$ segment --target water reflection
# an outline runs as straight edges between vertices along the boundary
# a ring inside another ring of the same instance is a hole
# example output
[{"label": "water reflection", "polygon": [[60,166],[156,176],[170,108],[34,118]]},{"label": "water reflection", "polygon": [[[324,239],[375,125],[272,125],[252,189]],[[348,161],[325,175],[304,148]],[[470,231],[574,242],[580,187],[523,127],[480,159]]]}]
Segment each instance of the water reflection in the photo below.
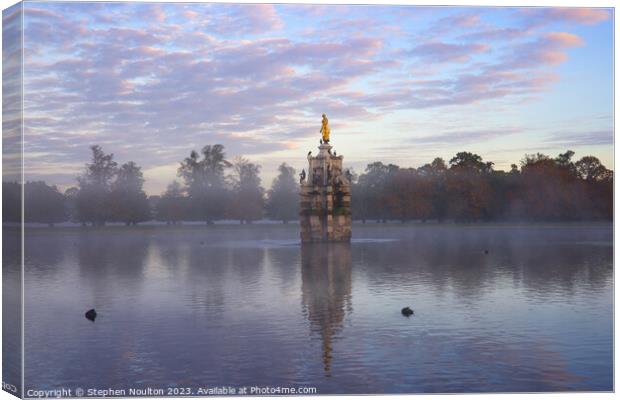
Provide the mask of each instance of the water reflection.
[{"label": "water reflection", "polygon": [[[321,393],[380,393],[573,390],[609,390],[612,386],[612,299],[613,285],[611,225],[591,228],[581,226],[548,230],[481,227],[356,227],[358,239],[349,244],[295,245],[296,230],[280,226],[253,228],[210,227],[69,229],[30,229],[26,231],[26,376],[31,388],[53,388],[61,386],[106,387],[207,385],[315,385]],[[95,307],[99,315],[94,324],[84,318],[84,311]],[[416,317],[404,318],[399,310],[408,304],[416,310]]]},{"label": "water reflection", "polygon": [[[145,282],[144,276],[149,245],[149,239],[146,235],[126,232],[106,231],[102,232],[83,230],[79,236],[72,241],[72,246],[76,249],[80,280],[90,289],[85,293],[90,293],[91,303],[85,305],[86,309],[104,307],[103,300],[110,296],[110,277],[114,277],[114,285],[123,298],[130,300],[139,294]],[[42,248],[54,248],[48,245]]]},{"label": "water reflection", "polygon": [[21,300],[22,271],[21,266],[21,230],[17,228],[11,228],[3,227],[2,234],[2,288],[3,292],[2,311],[2,352],[3,356],[2,369],[3,382],[15,386],[18,395],[21,391],[21,342],[22,330],[21,317],[22,313]]},{"label": "water reflection", "polygon": [[438,292],[454,291],[465,301],[476,301],[488,288],[496,288],[510,283],[522,287],[537,296],[550,296],[559,291],[563,295],[570,296],[576,294],[576,289],[587,285],[600,290],[609,284],[609,256],[612,246],[610,239],[611,231],[586,226],[579,229],[540,229],[534,226],[517,228],[492,227],[457,229],[446,227],[432,227],[405,232],[396,228],[387,228],[382,234],[403,237],[401,241],[382,244],[381,251],[376,251],[379,246],[370,244],[362,246],[362,263],[368,265],[368,279],[376,290],[384,290],[388,287],[399,287],[406,289],[421,283]]},{"label": "water reflection", "polygon": [[352,276],[351,269],[351,248],[349,243],[334,243],[328,244],[314,243],[312,244],[304,244],[301,249],[302,265],[302,301],[304,312],[310,322],[312,334],[320,335],[322,342],[322,358],[326,376],[330,376],[333,356],[333,343],[342,327],[346,314],[352,311],[351,298]]}]

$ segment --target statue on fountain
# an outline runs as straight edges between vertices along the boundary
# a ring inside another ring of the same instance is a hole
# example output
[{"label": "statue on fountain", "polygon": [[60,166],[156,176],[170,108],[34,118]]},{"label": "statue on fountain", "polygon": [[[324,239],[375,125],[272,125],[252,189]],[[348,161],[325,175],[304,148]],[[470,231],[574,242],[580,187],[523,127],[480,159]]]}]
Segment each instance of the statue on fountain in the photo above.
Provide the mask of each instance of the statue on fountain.
[{"label": "statue on fountain", "polygon": [[325,114],[322,114],[322,128],[321,126],[320,132],[322,135],[322,143],[326,143],[325,144],[329,143],[330,135],[330,129],[328,124],[328,120]]}]

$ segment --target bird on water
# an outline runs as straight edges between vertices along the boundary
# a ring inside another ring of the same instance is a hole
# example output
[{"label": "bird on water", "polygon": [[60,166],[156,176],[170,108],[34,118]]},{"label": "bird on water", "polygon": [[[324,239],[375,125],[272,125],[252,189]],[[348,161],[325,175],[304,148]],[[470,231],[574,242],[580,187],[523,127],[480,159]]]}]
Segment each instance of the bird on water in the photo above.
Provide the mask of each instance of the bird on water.
[{"label": "bird on water", "polygon": [[414,314],[414,312],[410,307],[406,307],[402,309],[401,312],[403,315],[408,317]]},{"label": "bird on water", "polygon": [[97,316],[95,309],[90,309],[85,313],[85,317],[89,320],[93,322],[94,322]]}]

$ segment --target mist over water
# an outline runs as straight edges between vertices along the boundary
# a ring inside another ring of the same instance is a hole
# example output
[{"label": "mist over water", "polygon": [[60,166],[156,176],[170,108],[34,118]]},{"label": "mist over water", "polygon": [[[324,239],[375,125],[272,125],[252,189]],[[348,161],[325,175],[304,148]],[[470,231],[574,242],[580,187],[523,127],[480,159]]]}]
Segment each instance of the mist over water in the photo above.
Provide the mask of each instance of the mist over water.
[{"label": "mist over water", "polygon": [[[297,226],[225,226],[34,229],[26,230],[25,311],[26,389],[91,388],[245,386],[316,386],[319,393],[360,393],[612,390],[612,339],[613,249],[611,224],[523,225],[397,225],[355,225],[352,244],[299,245]],[[98,311],[96,322],[86,320],[83,313],[92,307]],[[409,305],[416,315],[406,319],[399,311]]]}]

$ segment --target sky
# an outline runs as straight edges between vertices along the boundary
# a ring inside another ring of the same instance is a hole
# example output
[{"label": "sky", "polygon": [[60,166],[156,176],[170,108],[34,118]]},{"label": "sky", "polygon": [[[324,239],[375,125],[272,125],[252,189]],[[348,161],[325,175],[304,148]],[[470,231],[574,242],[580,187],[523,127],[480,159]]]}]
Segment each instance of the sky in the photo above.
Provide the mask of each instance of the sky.
[{"label": "sky", "polygon": [[24,6],[24,138],[26,180],[45,180],[63,190],[76,184],[76,178],[90,158],[89,145],[99,144],[119,162],[136,161],[143,169],[148,194],[159,194],[175,179],[180,160],[207,144],[224,144],[228,160],[241,156],[262,165],[263,186],[269,187],[279,164],[285,162],[297,169],[306,168],[306,153],[319,145],[322,112],[329,116],[332,144],[347,166],[359,173],[371,162],[379,161],[417,168],[439,156],[448,161],[459,151],[475,152],[505,171],[527,154],[539,152],[553,156],[572,148],[576,158],[592,154],[613,170],[613,10],[598,8],[527,8],[234,4],[90,3],[27,2]]}]

